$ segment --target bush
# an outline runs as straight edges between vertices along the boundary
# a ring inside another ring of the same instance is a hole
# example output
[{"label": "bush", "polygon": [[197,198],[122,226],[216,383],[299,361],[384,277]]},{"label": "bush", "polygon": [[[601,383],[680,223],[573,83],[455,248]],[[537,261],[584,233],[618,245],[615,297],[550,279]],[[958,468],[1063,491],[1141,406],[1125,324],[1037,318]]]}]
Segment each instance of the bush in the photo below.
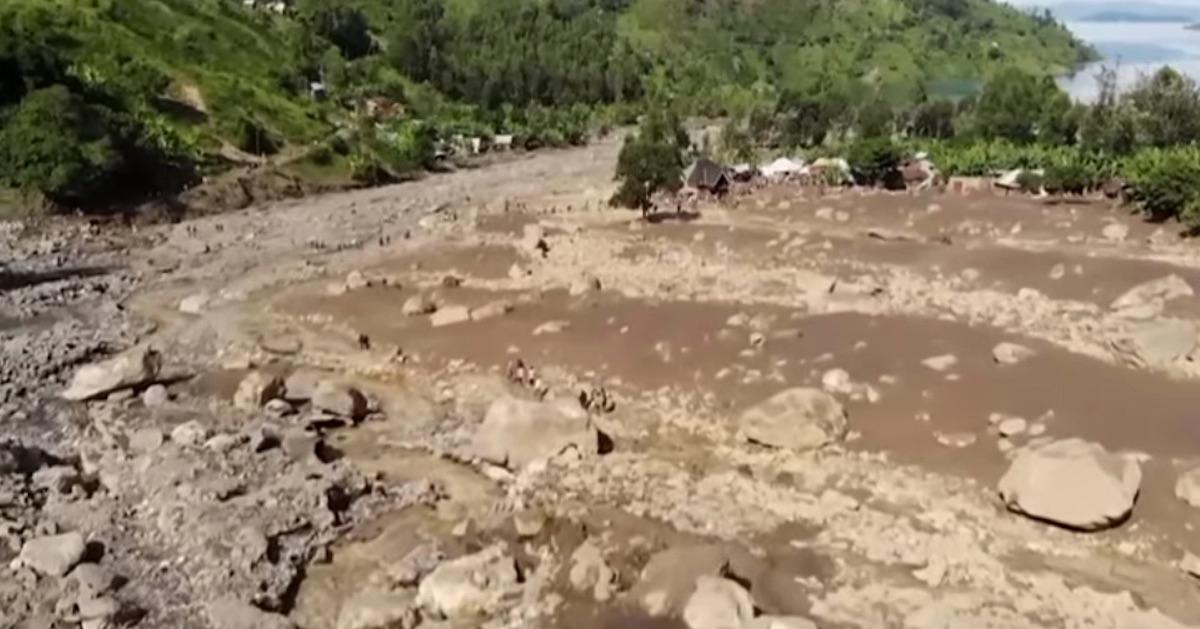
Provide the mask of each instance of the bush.
[{"label": "bush", "polygon": [[1037,194],[1041,192],[1046,184],[1044,176],[1033,170],[1024,170],[1018,176],[1016,182],[1022,192],[1033,194]]},{"label": "bush", "polygon": [[320,144],[312,149],[308,156],[310,161],[314,164],[321,166],[328,166],[334,161],[334,151],[326,144]]},{"label": "bush", "polygon": [[1127,161],[1124,171],[1131,190],[1131,197],[1152,220],[1164,220],[1175,217],[1192,230],[1200,228],[1200,149],[1188,147],[1175,149],[1153,149],[1142,151]]},{"label": "bush", "polygon": [[1048,165],[1045,170],[1045,179],[1044,184],[1047,192],[1054,194],[1064,193],[1069,194],[1081,195],[1096,186],[1099,178],[1093,168],[1080,156],[1073,156]]},{"label": "bush", "polygon": [[93,103],[63,86],[54,86],[32,92],[26,96],[0,128],[0,183],[41,195],[53,202],[71,206],[97,205],[147,192],[157,186],[176,186],[191,176],[192,166],[187,140],[149,119],[143,122],[124,112]]},{"label": "bush", "polygon": [[873,186],[883,183],[891,174],[896,172],[901,156],[900,148],[889,139],[885,138],[864,138],[856,141],[850,148],[848,152],[848,160],[855,174],[857,181],[864,185]]}]

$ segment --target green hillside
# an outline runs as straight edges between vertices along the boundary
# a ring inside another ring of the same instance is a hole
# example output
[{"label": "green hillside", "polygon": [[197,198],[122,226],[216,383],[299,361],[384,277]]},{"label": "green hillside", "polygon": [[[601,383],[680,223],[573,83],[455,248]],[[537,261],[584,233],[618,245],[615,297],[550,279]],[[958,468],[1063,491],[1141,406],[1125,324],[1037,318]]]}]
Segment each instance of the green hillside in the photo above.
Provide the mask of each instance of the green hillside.
[{"label": "green hillside", "polygon": [[[176,186],[202,172],[221,168],[221,155],[311,152],[314,165],[351,169],[359,179],[370,182],[429,165],[435,145],[454,136],[514,132],[529,146],[582,141],[597,118],[622,118],[651,89],[668,89],[693,113],[725,114],[759,98],[840,90],[852,100],[880,100],[898,109],[924,100],[943,83],[983,80],[998,68],[1015,65],[1038,74],[1059,74],[1092,54],[1055,23],[985,0],[456,0],[296,0],[281,4],[235,0],[8,0],[0,4],[0,183],[40,194],[59,205],[76,206],[113,201]],[[360,114],[371,97],[397,104],[386,120],[367,120]]]}]

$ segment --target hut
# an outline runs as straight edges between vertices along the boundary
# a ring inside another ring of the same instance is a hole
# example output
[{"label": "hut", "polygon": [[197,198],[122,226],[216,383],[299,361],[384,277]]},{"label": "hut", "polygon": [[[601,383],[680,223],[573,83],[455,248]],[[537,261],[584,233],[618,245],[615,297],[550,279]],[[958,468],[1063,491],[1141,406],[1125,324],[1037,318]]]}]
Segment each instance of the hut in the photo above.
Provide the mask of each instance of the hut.
[{"label": "hut", "polygon": [[721,195],[728,191],[730,184],[730,178],[726,169],[709,159],[701,158],[694,165],[687,179],[687,185],[692,188],[712,194]]}]

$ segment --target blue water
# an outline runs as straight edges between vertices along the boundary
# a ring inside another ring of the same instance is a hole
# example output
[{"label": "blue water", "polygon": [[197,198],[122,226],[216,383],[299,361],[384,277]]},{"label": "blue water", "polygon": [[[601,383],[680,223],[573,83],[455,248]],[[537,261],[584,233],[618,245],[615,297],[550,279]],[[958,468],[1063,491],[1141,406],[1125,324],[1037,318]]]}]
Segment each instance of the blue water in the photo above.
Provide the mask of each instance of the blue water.
[{"label": "blue water", "polygon": [[1067,22],[1067,26],[1080,38],[1092,44],[1105,56],[1104,61],[1084,67],[1073,76],[1064,78],[1059,82],[1073,97],[1086,102],[1094,99],[1097,92],[1095,77],[1101,66],[1114,67],[1117,71],[1118,85],[1124,89],[1132,85],[1141,77],[1153,73],[1165,65],[1169,65],[1195,79],[1200,80],[1200,32],[1186,29],[1186,24],[1175,22]]}]

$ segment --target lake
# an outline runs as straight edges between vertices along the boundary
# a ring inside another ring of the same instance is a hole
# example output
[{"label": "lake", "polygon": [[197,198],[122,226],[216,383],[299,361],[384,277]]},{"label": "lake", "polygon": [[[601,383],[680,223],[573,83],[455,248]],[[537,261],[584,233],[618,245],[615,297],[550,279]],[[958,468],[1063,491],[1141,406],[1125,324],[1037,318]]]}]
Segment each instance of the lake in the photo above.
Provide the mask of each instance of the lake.
[{"label": "lake", "polygon": [[1061,79],[1060,83],[1074,98],[1087,102],[1095,99],[1098,89],[1094,78],[1103,65],[1116,67],[1120,87],[1129,87],[1141,76],[1152,73],[1165,65],[1169,65],[1195,79],[1200,79],[1200,31],[1187,30],[1186,24],[1177,22],[1079,22],[1069,21],[1065,24],[1079,38],[1092,44],[1104,55],[1105,61],[1087,65],[1072,76]]}]

